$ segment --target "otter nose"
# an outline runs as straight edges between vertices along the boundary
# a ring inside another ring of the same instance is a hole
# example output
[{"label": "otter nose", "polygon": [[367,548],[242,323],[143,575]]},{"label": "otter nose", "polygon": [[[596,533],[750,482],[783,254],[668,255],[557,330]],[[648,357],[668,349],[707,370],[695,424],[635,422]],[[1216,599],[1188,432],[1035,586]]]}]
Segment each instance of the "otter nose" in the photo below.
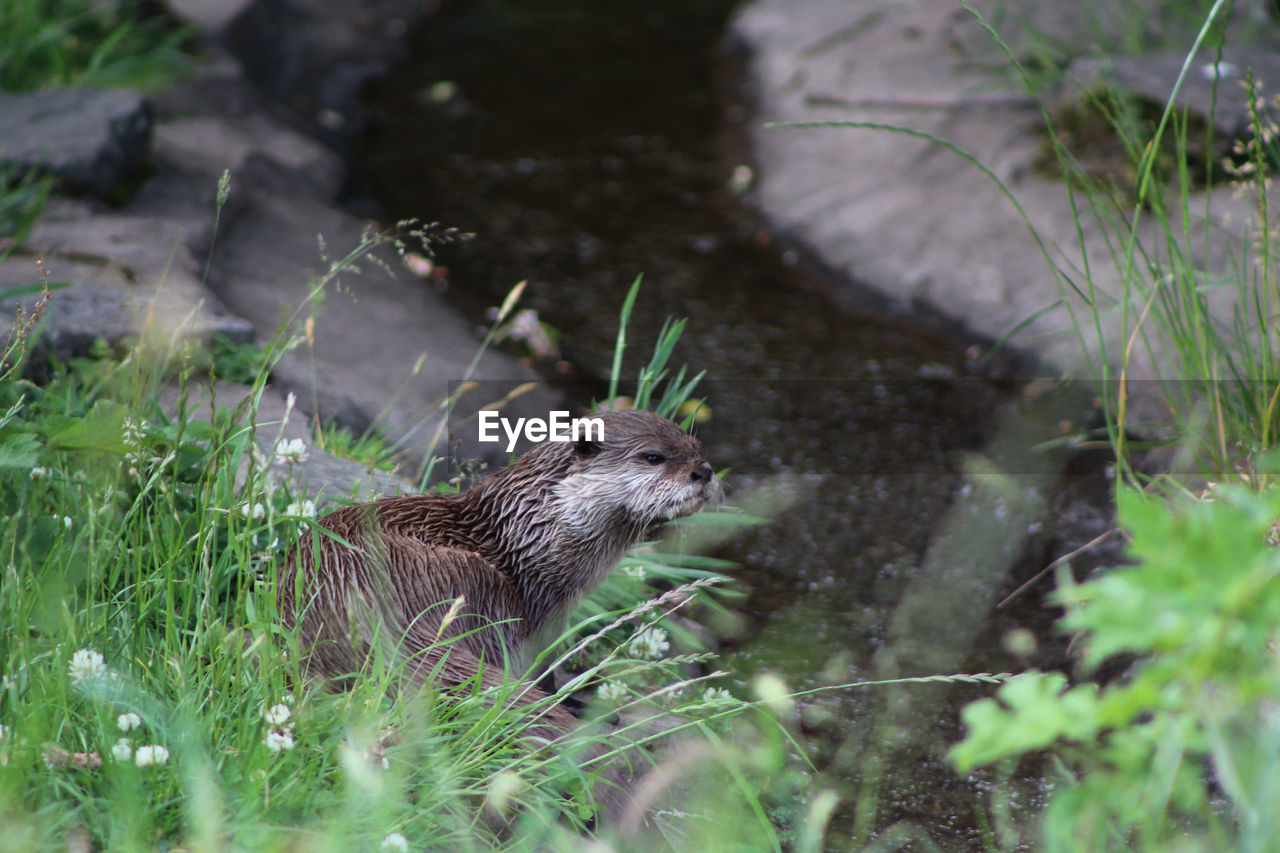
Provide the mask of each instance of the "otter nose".
[{"label": "otter nose", "polygon": [[691,472],[691,477],[693,481],[701,483],[709,483],[714,473],[712,468],[708,463],[703,462]]}]

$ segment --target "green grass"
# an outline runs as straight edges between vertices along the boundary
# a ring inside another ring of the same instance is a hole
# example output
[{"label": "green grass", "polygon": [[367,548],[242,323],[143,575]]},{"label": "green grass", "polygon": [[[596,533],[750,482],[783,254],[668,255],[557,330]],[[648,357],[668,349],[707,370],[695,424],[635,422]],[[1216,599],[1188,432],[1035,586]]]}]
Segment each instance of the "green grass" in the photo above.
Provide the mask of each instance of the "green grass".
[{"label": "green grass", "polygon": [[126,87],[149,89],[163,86],[189,66],[189,58],[180,51],[188,32],[164,16],[144,15],[140,2],[100,3],[93,0],[0,0],[0,91],[24,91],[63,86]]},{"label": "green grass", "polygon": [[[1079,142],[1078,113],[1043,111],[1054,171],[1063,178],[1077,217],[1077,235],[1098,224],[1106,239],[1105,257],[1076,257],[1075,270],[1085,283],[1083,305],[1063,295],[1081,344],[1099,356],[1093,365],[1104,390],[1108,429],[1120,463],[1118,474],[1131,483],[1144,483],[1134,464],[1131,430],[1176,450],[1175,471],[1196,478],[1247,482],[1257,490],[1274,483],[1276,438],[1280,423],[1280,342],[1273,333],[1277,282],[1268,181],[1278,161],[1276,129],[1258,108],[1265,96],[1251,87],[1253,138],[1234,142],[1219,138],[1212,124],[1175,106],[1175,95],[1194,65],[1219,55],[1231,4],[1221,0],[1202,10],[1198,5],[1194,41],[1179,47],[1187,52],[1181,75],[1164,104],[1150,105],[1121,93],[1095,92],[1077,110],[1088,112],[1093,142],[1106,135],[1113,167],[1122,176],[1099,174]],[[1163,402],[1163,424],[1133,422],[1126,383],[1145,378],[1134,373],[1138,355],[1155,371],[1141,391]],[[1223,229],[1210,191],[1227,188],[1251,201],[1252,210]],[[1032,95],[1045,95],[1040,79],[1020,61],[992,25],[982,22]],[[1119,271],[1119,290],[1104,289],[1092,274],[1103,264]],[[1108,340],[1100,330],[1118,319],[1120,340]],[[1187,18],[1187,4],[1171,3],[1170,15]],[[1116,53],[1132,52],[1133,45],[1108,45]],[[1060,281],[1069,277],[1055,268]]]},{"label": "green grass", "polygon": [[367,432],[358,436],[345,427],[328,424],[322,426],[316,444],[321,448],[336,456],[366,465],[371,470],[380,470],[393,473],[399,469],[401,453],[376,432]]},{"label": "green grass", "polygon": [[[989,12],[988,21],[1004,46],[989,41],[991,53],[986,60],[988,69],[995,74],[1030,80],[1036,93],[1047,93],[1065,82],[1067,69],[1077,58],[1099,56],[1125,56],[1156,52],[1185,50],[1187,32],[1194,33],[1205,20],[1206,5],[1198,0],[1162,0],[1157,14],[1152,13],[1153,5],[1139,0],[1081,0],[1071,5],[1071,13],[1059,18],[1045,5],[1034,7],[1023,0],[1001,0],[983,8]],[[1238,15],[1234,34],[1248,40],[1267,37],[1268,22],[1261,17]],[[1212,32],[1206,46],[1214,48],[1223,43],[1225,36],[1220,26]],[[1016,57],[1017,67],[1009,62],[1004,49]],[[1062,26],[1062,19],[1074,24]]]},{"label": "green grass", "polygon": [[207,353],[202,350],[199,355],[208,357],[201,366],[210,371],[221,381],[244,385],[252,385],[267,369],[270,355],[266,350],[253,344],[234,341],[221,334],[217,334],[212,339]]}]

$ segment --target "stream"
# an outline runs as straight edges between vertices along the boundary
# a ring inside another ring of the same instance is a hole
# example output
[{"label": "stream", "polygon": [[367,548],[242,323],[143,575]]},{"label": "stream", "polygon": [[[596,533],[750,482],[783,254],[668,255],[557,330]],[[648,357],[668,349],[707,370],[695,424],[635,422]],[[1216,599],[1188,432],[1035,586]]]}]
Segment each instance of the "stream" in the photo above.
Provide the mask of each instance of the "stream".
[{"label": "stream", "polygon": [[[636,274],[645,276],[629,333],[627,376],[634,376],[665,317],[689,318],[673,362],[709,371],[704,391],[714,416],[697,430],[709,457],[739,495],[785,476],[798,498],[771,523],[726,546],[720,554],[739,562],[740,624],[726,627],[721,649],[744,694],[753,672],[781,673],[792,690],[954,665],[953,673],[1070,667],[1067,639],[1054,632],[1047,577],[999,608],[994,605],[1060,556],[1087,543],[1111,526],[1104,451],[1036,455],[1031,448],[1080,424],[1064,424],[1078,409],[1015,378],[1019,365],[926,312],[895,306],[822,268],[798,246],[769,233],[740,195],[749,160],[743,128],[753,120],[734,49],[721,41],[733,3],[722,0],[471,2],[445,3],[409,40],[413,58],[371,89],[366,101],[371,124],[358,157],[361,186],[391,217],[421,217],[476,234],[472,240],[439,251],[451,299],[477,319],[518,281],[529,281],[522,304],[563,334],[563,357],[585,382],[598,382],[610,365],[619,307]],[[983,821],[975,818],[992,795],[1009,798],[1015,816],[1028,814],[1040,798],[1039,768],[1029,760],[1005,783],[984,772],[962,778],[945,761],[945,748],[961,736],[958,708],[994,688],[965,684],[837,691],[805,701],[799,726],[823,781],[842,795],[827,843],[842,850],[856,828],[874,839],[915,838],[909,849],[983,849]],[[945,574],[985,537],[997,541],[970,562],[986,565],[999,552],[994,574],[979,584]],[[971,459],[976,452],[1004,463],[1013,491],[974,487]],[[934,631],[946,629],[949,610],[968,626],[954,640],[933,641],[911,627],[939,614]],[[1103,550],[1073,562],[1078,576],[1116,556]],[[871,767],[878,786],[867,796]]]}]

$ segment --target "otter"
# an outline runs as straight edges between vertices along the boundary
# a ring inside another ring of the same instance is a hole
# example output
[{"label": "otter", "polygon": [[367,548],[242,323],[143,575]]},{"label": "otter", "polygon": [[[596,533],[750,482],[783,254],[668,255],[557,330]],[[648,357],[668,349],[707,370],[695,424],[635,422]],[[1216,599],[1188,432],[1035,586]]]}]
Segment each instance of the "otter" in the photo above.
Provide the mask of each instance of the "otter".
[{"label": "otter", "polygon": [[[308,531],[293,548],[281,573],[279,601],[284,624],[298,630],[309,672],[337,680],[353,675],[367,659],[375,642],[392,643],[405,662],[405,675],[419,683],[433,677],[449,687],[473,682],[477,675],[484,687],[501,684],[505,670],[520,672],[529,660],[531,641],[603,580],[628,549],[661,523],[692,514],[721,495],[721,487],[697,440],[666,419],[644,411],[628,410],[602,414],[603,439],[543,442],[461,494],[426,494],[387,498],[330,512],[317,522],[333,536]],[[575,724],[571,713],[557,706],[544,719],[561,734]],[[547,695],[530,685],[519,701],[529,704]]]}]

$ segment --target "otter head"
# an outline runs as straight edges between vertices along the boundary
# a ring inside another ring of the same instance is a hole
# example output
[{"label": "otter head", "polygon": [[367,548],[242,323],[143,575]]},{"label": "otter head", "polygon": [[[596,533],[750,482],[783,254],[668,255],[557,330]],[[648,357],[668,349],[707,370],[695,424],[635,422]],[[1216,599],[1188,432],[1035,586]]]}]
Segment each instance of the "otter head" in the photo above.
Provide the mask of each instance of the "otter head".
[{"label": "otter head", "polygon": [[553,491],[560,504],[562,520],[582,532],[623,533],[634,540],[652,525],[688,515],[721,498],[721,485],[703,454],[700,443],[668,420],[648,412],[629,410],[598,415],[603,425],[603,437],[584,438],[572,443],[570,467]]}]

